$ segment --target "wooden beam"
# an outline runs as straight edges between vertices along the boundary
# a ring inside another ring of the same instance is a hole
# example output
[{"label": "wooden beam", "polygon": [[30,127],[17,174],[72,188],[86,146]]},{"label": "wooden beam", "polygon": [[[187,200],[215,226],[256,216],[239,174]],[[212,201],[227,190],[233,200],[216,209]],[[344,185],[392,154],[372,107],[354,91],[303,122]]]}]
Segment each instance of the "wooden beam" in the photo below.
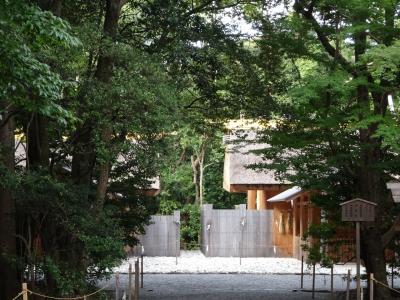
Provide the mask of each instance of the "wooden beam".
[{"label": "wooden beam", "polygon": [[247,208],[248,210],[252,209],[256,209],[256,202],[257,194],[257,190],[248,190],[247,193]]},{"label": "wooden beam", "polygon": [[293,255],[297,255],[296,242],[297,221],[298,217],[297,215],[298,213],[298,199],[300,198],[297,198],[293,200],[292,219],[292,228],[293,246]]},{"label": "wooden beam", "polygon": [[264,190],[257,190],[257,210],[266,210],[266,199],[267,201],[266,195],[266,191]]}]

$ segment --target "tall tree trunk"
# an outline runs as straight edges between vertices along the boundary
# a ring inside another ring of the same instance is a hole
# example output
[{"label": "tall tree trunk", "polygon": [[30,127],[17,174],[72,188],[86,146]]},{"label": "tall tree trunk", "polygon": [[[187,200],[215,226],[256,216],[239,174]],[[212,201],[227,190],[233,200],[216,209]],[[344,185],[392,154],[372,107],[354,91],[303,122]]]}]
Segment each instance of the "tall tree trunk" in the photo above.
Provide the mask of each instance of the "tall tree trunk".
[{"label": "tall tree trunk", "polygon": [[[46,168],[49,166],[49,134],[48,132],[49,120],[47,116],[44,116],[37,113],[34,113],[26,129],[28,151],[27,156],[27,166],[35,168],[40,166]],[[59,17],[61,16],[62,0],[37,0],[37,3],[42,10],[47,10],[52,12],[55,16]]]},{"label": "tall tree trunk", "polygon": [[[9,187],[0,185],[0,300],[8,300],[13,298],[18,293],[18,276],[16,266],[9,262],[10,256],[16,256],[16,242],[15,203],[13,199],[11,190]],[[15,128],[13,117],[10,117],[5,125],[0,128],[0,167],[11,174],[14,174],[14,167],[15,149],[14,126]],[[0,107],[0,111],[3,111],[2,117],[3,121],[9,117],[10,112],[6,111],[7,103],[3,103]]]},{"label": "tall tree trunk", "polygon": [[203,204],[204,194],[204,155],[203,157],[199,162],[199,202],[200,208]]},{"label": "tall tree trunk", "polygon": [[92,171],[94,163],[94,148],[92,138],[92,126],[88,120],[83,125],[76,130],[73,140],[72,170],[71,173],[74,184],[80,185],[84,186],[89,187],[91,182]]},{"label": "tall tree trunk", "polygon": [[35,168],[39,166],[46,167],[46,169],[49,165],[49,146],[48,123],[48,118],[39,114],[35,113],[29,123],[27,127],[27,137],[28,143],[27,152],[27,165],[30,167]]},{"label": "tall tree trunk", "polygon": [[[385,245],[382,241],[382,217],[386,214],[384,210],[385,204],[388,198],[385,188],[385,183],[381,181],[384,177],[382,173],[376,170],[376,166],[382,161],[381,141],[374,136],[377,128],[377,123],[372,123],[366,128],[359,128],[359,136],[361,148],[360,167],[358,175],[359,183],[359,189],[362,197],[377,204],[377,217],[375,223],[362,226],[361,231],[361,235],[362,243],[365,247],[361,254],[366,268],[367,274],[374,273],[375,278],[385,284],[387,284],[386,267],[386,262],[384,252]],[[367,33],[364,31],[359,31],[354,34],[355,47],[354,51],[356,63],[359,63],[361,56],[365,53],[367,46]],[[368,112],[370,110],[371,100],[370,92],[365,82],[357,87],[357,98],[358,104]],[[379,300],[383,299],[387,300],[392,298],[389,290],[380,285],[376,285],[375,294],[375,299]],[[366,72],[367,68],[361,65],[359,68],[359,77],[363,77],[367,82],[371,80]],[[353,25],[366,25],[366,16],[361,15],[355,18]],[[368,117],[361,114],[359,119],[364,119]],[[381,109],[374,111],[379,115]]]},{"label": "tall tree trunk", "polygon": [[[103,31],[104,37],[113,41],[116,39],[118,30],[118,22],[120,15],[122,6],[125,4],[125,0],[107,0]],[[95,76],[98,80],[106,84],[109,84],[113,75],[113,65],[114,63],[113,56],[108,53],[108,51],[100,51]],[[110,162],[106,160],[101,162],[99,166],[99,177],[96,194],[97,209],[101,209],[103,205],[106,193],[109,176]],[[112,133],[110,126],[112,126],[106,122],[101,129],[101,140],[106,148],[111,141]]]},{"label": "tall tree trunk", "polygon": [[208,138],[207,136],[203,141],[197,154],[191,156],[191,162],[193,173],[193,182],[195,185],[196,194],[195,197],[195,204],[200,206],[203,205],[204,187],[204,163],[206,150],[207,146]]},{"label": "tall tree trunk", "polygon": [[200,194],[199,179],[198,164],[199,164],[198,160],[198,156],[196,159],[194,155],[192,155],[191,158],[191,164],[193,172],[193,182],[195,186],[195,200],[194,204],[197,205],[201,204],[200,203]]}]

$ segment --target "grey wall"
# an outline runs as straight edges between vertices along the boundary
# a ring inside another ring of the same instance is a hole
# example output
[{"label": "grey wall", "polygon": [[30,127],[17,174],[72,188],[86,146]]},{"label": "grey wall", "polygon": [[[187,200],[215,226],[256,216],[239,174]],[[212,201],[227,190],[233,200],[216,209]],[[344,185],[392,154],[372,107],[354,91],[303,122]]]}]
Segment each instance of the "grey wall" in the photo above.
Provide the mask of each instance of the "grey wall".
[{"label": "grey wall", "polygon": [[273,210],[246,210],[246,204],[236,206],[236,209],[227,209],[215,210],[210,203],[202,206],[201,215],[201,240],[202,242],[201,249],[205,256],[213,256],[228,257],[232,256],[251,257],[270,257],[279,256],[279,253],[273,244]]},{"label": "grey wall", "polygon": [[142,251],[141,245],[143,247],[145,256],[180,256],[180,212],[175,210],[173,215],[155,215],[151,217],[151,225],[146,226],[144,235],[137,236],[141,244],[135,247],[134,254],[136,255],[140,255]]}]

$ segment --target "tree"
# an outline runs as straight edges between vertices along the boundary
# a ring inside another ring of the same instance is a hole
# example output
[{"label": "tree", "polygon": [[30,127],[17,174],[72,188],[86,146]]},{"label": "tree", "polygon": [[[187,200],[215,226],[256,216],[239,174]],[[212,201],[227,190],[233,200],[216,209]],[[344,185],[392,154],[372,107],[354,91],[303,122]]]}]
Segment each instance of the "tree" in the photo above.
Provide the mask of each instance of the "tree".
[{"label": "tree", "polygon": [[[120,0],[84,1],[36,0],[38,1],[0,1],[0,65],[1,115],[0,126],[1,150],[0,228],[1,266],[9,276],[0,282],[6,286],[1,298],[9,299],[15,296],[13,289],[18,284],[17,274],[27,270],[26,275],[32,285],[41,278],[43,285],[34,287],[55,295],[69,296],[91,289],[89,284],[104,276],[123,258],[122,244],[135,244],[133,233],[143,232],[144,226],[157,205],[141,193],[160,172],[161,166],[171,161],[176,164],[174,137],[179,128],[185,128],[196,137],[187,146],[187,154],[178,169],[187,193],[169,189],[189,203],[194,195],[190,155],[197,171],[198,200],[218,194],[216,186],[201,183],[212,179],[207,174],[221,171],[221,153],[215,154],[214,149],[219,147],[221,126],[227,119],[237,116],[250,99],[263,99],[264,81],[260,85],[258,68],[250,62],[253,58],[249,50],[241,48],[240,37],[227,30],[219,15],[226,9],[237,5],[237,1],[126,1]],[[19,147],[24,149],[24,154],[14,159],[14,136]],[[227,194],[217,199],[222,201]]]},{"label": "tree", "polygon": [[[398,49],[399,29],[395,21],[395,13],[399,8],[398,1],[357,1],[335,2],[297,0],[294,4],[292,13],[272,16],[265,7],[251,12],[251,18],[256,19],[263,35],[257,42],[263,55],[271,55],[272,50],[282,56],[265,66],[263,60],[259,64],[271,78],[272,95],[275,101],[274,115],[268,117],[276,120],[274,124],[269,123],[261,140],[272,146],[263,152],[263,157],[275,160],[273,164],[261,166],[276,170],[280,175],[305,188],[322,192],[312,200],[326,211],[330,220],[337,220],[339,203],[357,196],[378,204],[376,222],[362,225],[362,257],[368,273],[373,273],[377,280],[386,283],[386,265],[384,253],[396,236],[395,226],[398,222],[398,211],[385,185],[390,178],[398,174],[398,140],[393,138],[399,128],[397,107],[392,112],[387,105],[390,95],[397,104],[399,64]],[[376,299],[390,299],[390,291],[380,286],[376,290]],[[288,71],[292,76],[273,76]]]},{"label": "tree", "polygon": [[12,193],[15,188],[14,167],[14,150],[15,116],[23,110],[33,114],[39,111],[44,115],[58,116],[62,120],[69,116],[66,111],[61,108],[57,102],[61,88],[64,84],[57,74],[51,71],[48,65],[41,61],[38,54],[38,49],[54,45],[74,46],[79,43],[69,32],[69,26],[64,22],[22,1],[18,2],[2,2],[0,4],[1,10],[0,16],[1,22],[0,37],[2,41],[0,48],[1,57],[0,62],[0,79],[1,98],[0,111],[1,121],[0,125],[1,165],[0,214],[0,252],[0,267],[2,271],[0,277],[0,299],[9,299],[15,296],[17,289],[17,270],[13,264],[16,254],[16,235],[15,204]]}]

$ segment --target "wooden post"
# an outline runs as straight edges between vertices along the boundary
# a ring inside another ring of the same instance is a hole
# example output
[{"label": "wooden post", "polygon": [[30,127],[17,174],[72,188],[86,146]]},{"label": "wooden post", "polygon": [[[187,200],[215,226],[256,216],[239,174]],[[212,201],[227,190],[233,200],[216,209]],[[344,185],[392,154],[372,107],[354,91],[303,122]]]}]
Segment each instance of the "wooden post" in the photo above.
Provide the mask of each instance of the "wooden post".
[{"label": "wooden post", "polygon": [[374,299],[374,277],[373,273],[370,273],[370,286],[369,295],[369,299],[372,300]]},{"label": "wooden post", "polygon": [[331,270],[331,294],[332,300],[334,295],[333,293],[334,287],[334,277],[333,273],[334,269],[334,265],[332,263]]},{"label": "wooden post", "polygon": [[391,269],[391,286],[393,290],[394,287],[394,264],[392,264]]},{"label": "wooden post", "polygon": [[313,273],[312,277],[313,275],[312,282],[312,299],[315,299],[315,261],[313,264]]},{"label": "wooden post", "polygon": [[242,252],[242,244],[240,240],[239,243],[239,260],[241,266]]},{"label": "wooden post", "polygon": [[247,193],[247,209],[250,210],[250,209],[252,210],[256,209],[256,204],[257,190],[248,190]]},{"label": "wooden post", "polygon": [[115,275],[115,299],[117,300],[121,299],[119,297],[119,273],[118,271]]},{"label": "wooden post", "polygon": [[304,273],[304,257],[302,254],[301,259],[301,286],[300,286],[302,290],[303,288],[303,281],[304,277],[303,279]]},{"label": "wooden post", "polygon": [[[302,195],[299,199],[299,234],[300,240],[299,244],[301,244],[301,239],[303,236],[304,231],[303,224],[304,211],[303,202],[304,204]],[[300,250],[302,254],[303,256],[303,251],[304,250]],[[299,248],[301,249],[301,247]]]},{"label": "wooden post", "polygon": [[295,258],[299,258],[299,253],[296,251],[298,250],[296,240],[297,242],[296,233],[298,229],[297,228],[297,222],[298,216],[297,218],[298,209],[297,211],[298,202],[297,197],[294,201],[293,199],[292,218],[292,243],[293,247],[292,252],[293,250],[293,255]]},{"label": "wooden post", "polygon": [[266,191],[264,190],[257,190],[257,210],[266,210]]},{"label": "wooden post", "polygon": [[141,288],[145,287],[144,286],[144,283],[143,279],[144,275],[144,269],[143,265],[144,267],[143,255],[141,255],[141,270],[140,268],[141,274]]},{"label": "wooden post", "polygon": [[130,262],[129,266],[128,283],[128,299],[131,300],[132,300],[132,265]]},{"label": "wooden post", "polygon": [[140,274],[139,265],[139,259],[138,257],[135,263],[135,284],[134,299],[137,300],[139,299],[139,278]]},{"label": "wooden post", "polygon": [[357,296],[357,300],[361,300],[361,291],[360,272],[360,223],[358,220],[356,223],[356,252],[357,272],[356,276],[357,282],[356,287],[357,291],[356,292]]},{"label": "wooden post", "polygon": [[346,300],[350,300],[350,286],[351,272],[349,268],[348,272],[347,277],[346,295]]},{"label": "wooden post", "polygon": [[22,283],[22,289],[23,295],[22,293],[23,299],[24,300],[28,300],[28,292],[27,283],[23,282],[25,283]]},{"label": "wooden post", "polygon": [[180,220],[178,224],[177,222],[176,229],[176,247],[175,245],[176,249],[175,253],[176,259],[176,266],[178,263],[178,256],[180,253]]}]

